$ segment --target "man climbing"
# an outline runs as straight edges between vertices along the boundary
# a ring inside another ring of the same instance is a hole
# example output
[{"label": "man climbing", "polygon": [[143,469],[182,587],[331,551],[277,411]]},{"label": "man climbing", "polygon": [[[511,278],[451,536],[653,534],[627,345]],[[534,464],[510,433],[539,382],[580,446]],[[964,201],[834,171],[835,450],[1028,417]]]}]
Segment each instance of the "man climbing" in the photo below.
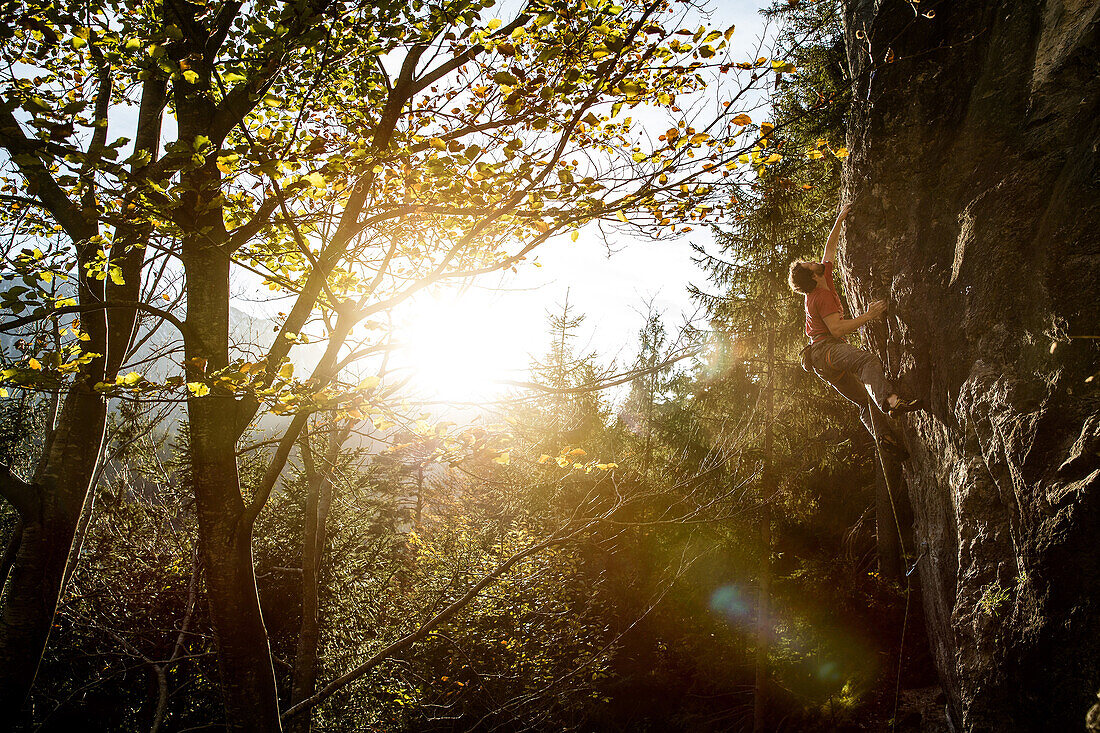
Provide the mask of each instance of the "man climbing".
[{"label": "man climbing", "polygon": [[886,301],[877,301],[871,304],[865,314],[845,320],[841,302],[833,282],[834,258],[842,227],[850,209],[850,204],[844,204],[830,233],[820,262],[796,261],[790,267],[789,282],[791,289],[805,296],[805,331],[811,342],[804,351],[803,365],[809,364],[819,377],[833,386],[842,396],[859,406],[861,421],[879,443],[901,457],[907,455],[894,429],[876,418],[876,411],[871,409],[868,394],[881,411],[893,416],[922,409],[924,405],[918,400],[901,398],[885,375],[881,360],[872,353],[848,344],[843,338],[868,322],[882,317],[886,309]]}]

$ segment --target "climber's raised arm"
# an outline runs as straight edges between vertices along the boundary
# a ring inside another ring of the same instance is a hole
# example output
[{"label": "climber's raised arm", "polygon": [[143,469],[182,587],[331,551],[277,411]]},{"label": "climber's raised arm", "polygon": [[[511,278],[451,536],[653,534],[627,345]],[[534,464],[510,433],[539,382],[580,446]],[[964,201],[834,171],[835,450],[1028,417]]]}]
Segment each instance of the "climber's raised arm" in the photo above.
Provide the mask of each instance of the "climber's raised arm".
[{"label": "climber's raised arm", "polygon": [[834,224],[827,240],[821,261],[823,262],[835,262],[835,254],[839,239],[842,226],[844,221],[848,214],[851,207],[851,203],[846,203],[842,207]]}]

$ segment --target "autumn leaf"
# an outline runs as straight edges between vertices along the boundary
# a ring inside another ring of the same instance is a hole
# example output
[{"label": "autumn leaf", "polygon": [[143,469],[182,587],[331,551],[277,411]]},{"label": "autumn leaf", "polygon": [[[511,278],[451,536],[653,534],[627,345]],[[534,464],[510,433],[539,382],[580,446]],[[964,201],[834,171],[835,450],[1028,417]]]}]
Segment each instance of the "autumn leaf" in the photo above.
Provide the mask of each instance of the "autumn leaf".
[{"label": "autumn leaf", "polygon": [[125,375],[120,375],[116,377],[116,384],[127,386],[132,386],[139,382],[144,376],[137,372],[131,372]]},{"label": "autumn leaf", "polygon": [[202,382],[188,382],[187,387],[191,394],[197,397],[202,397],[207,395],[211,391],[208,385]]},{"label": "autumn leaf", "polygon": [[750,117],[746,114],[742,113],[732,118],[731,122],[737,125],[742,126],[749,125],[752,121]]}]

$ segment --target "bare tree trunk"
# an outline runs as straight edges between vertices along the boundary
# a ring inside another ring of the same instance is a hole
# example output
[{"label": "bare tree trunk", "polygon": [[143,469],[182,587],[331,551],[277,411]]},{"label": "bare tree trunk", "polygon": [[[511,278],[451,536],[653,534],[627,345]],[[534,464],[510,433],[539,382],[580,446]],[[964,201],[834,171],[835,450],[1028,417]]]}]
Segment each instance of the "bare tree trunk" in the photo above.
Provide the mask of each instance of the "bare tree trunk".
[{"label": "bare tree trunk", "polygon": [[[318,653],[320,637],[319,610],[319,573],[324,554],[327,520],[330,512],[333,487],[333,471],[339,456],[340,449],[350,434],[350,429],[338,429],[333,423],[328,433],[326,449],[319,466],[307,437],[300,442],[308,484],[303,531],[302,575],[301,599],[302,614],[293,679],[290,706],[295,705],[313,696],[316,688],[318,669]],[[308,713],[293,718],[287,729],[300,733],[307,733],[311,729],[312,715]]]},{"label": "bare tree trunk", "polygon": [[[280,725],[274,671],[258,598],[251,547],[251,522],[247,520],[238,474],[236,451],[238,404],[234,396],[214,391],[203,397],[190,396],[187,403],[190,432],[190,456],[199,527],[198,539],[205,573],[211,619],[218,648],[218,661],[229,731],[279,731]],[[187,275],[188,334],[186,340],[187,367],[193,379],[201,380],[203,371],[223,368],[228,362],[229,324],[229,256],[217,245],[215,236],[195,236],[183,244],[184,262]],[[209,224],[208,232],[218,231],[208,215],[196,218],[197,225]],[[209,182],[197,180],[197,191]]]},{"label": "bare tree trunk", "polygon": [[13,718],[28,696],[50,631],[81,510],[99,459],[106,421],[106,401],[86,385],[77,384],[66,397],[54,439],[32,484],[27,484],[24,498],[17,501],[22,527],[8,585],[8,591],[0,621],[0,709]]},{"label": "bare tree trunk", "polygon": [[[0,625],[0,711],[14,719],[30,692],[70,565],[79,552],[77,528],[86,502],[91,509],[89,498],[102,456],[107,410],[106,399],[94,390],[94,384],[113,379],[123,361],[134,329],[135,311],[93,310],[81,315],[81,329],[89,336],[85,351],[100,354],[81,369],[64,399],[57,415],[56,400],[47,417],[45,449],[31,483],[25,484],[8,474],[0,490],[20,512],[20,530],[15,538],[14,553]],[[93,279],[88,270],[99,255],[99,246],[92,243],[99,230],[93,168],[107,138],[107,112],[112,87],[109,65],[102,61],[96,103],[97,128],[90,141],[85,166],[81,173],[87,184],[79,204],[58,191],[51,175],[38,165],[21,166],[22,174],[40,188],[42,201],[75,244],[78,271],[77,298],[83,307],[138,298],[144,249],[138,245],[148,233],[123,224],[117,228],[116,241],[126,282],[122,285]],[[159,136],[163,88],[153,80],[143,88],[142,112],[135,149],[147,149]],[[11,154],[27,141],[17,122],[9,114],[0,125],[0,142]]]},{"label": "bare tree trunk", "polygon": [[1,594],[13,565],[21,542],[22,532],[22,520],[19,518],[13,528],[2,557],[0,560],[0,592]]}]

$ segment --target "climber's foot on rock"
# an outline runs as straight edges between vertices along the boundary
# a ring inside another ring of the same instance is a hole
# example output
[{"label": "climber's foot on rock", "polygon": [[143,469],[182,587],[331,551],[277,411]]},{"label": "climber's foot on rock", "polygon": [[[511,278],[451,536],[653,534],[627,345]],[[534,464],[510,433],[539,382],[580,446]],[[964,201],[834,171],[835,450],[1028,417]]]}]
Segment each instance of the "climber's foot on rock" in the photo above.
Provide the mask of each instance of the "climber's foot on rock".
[{"label": "climber's foot on rock", "polygon": [[916,398],[911,399],[898,397],[897,395],[891,395],[888,404],[887,413],[892,417],[896,417],[907,413],[924,410],[925,406],[923,400]]}]

